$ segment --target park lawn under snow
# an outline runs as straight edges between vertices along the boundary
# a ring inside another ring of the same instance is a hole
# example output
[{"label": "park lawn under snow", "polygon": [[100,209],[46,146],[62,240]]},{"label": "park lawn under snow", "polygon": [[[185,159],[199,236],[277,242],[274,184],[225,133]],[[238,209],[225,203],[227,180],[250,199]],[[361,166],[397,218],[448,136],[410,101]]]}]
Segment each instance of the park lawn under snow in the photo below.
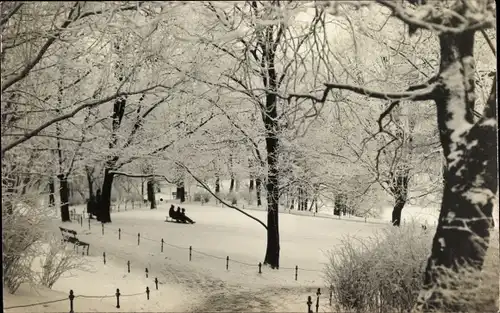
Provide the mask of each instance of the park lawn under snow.
[{"label": "park lawn under snow", "polygon": [[[103,264],[102,258],[94,256],[85,257],[85,270],[73,270],[64,274],[55,284],[51,290],[47,288],[33,288],[27,285],[22,285],[15,295],[11,295],[4,290],[4,307],[24,305],[61,299],[65,299],[64,301],[42,305],[9,309],[5,312],[66,312],[70,310],[68,297],[70,289],[74,291],[74,312],[135,312],[178,311],[182,309],[187,295],[185,291],[178,287],[173,287],[169,285],[159,284],[159,289],[155,290],[155,285],[152,278],[147,279],[139,273],[128,273],[113,261]],[[120,309],[116,309],[116,301],[115,292],[118,287],[120,291]],[[150,288],[150,300],[148,300],[145,292],[146,286]]]},{"label": "park lawn under snow", "polygon": [[[83,228],[78,222],[62,223],[56,220],[54,224],[76,230],[80,239],[91,244],[89,261],[95,269],[92,273],[76,272],[69,278],[61,278],[50,292],[63,292],[46,298],[55,300],[61,295],[67,296],[69,289],[73,289],[75,294],[92,295],[113,295],[117,287],[124,294],[143,292],[148,285],[151,290],[151,300],[147,300],[145,295],[123,299],[121,311],[185,311],[192,310],[301,311],[307,308],[305,303],[308,295],[313,295],[318,287],[324,288],[325,284],[322,271],[327,260],[327,250],[334,250],[345,236],[365,237],[386,226],[381,224],[280,213],[280,238],[281,246],[280,270],[272,270],[263,266],[259,275],[257,264],[263,260],[266,246],[266,231],[262,226],[235,210],[213,205],[183,204],[189,217],[197,222],[193,225],[164,222],[170,203],[160,202],[157,210],[139,209],[112,213],[112,224],[104,224],[104,236],[100,223],[91,219],[89,231],[88,221],[84,219]],[[98,300],[77,298],[80,311],[114,311],[114,298]],[[246,211],[265,222],[266,211]],[[5,303],[9,306],[19,303],[18,296],[8,296]],[[61,311],[57,305],[66,306],[67,302],[47,307],[47,311]],[[327,292],[323,288],[322,307],[326,310]],[[153,280],[156,276],[160,282],[160,291],[155,291]],[[24,297],[22,303],[37,302],[35,298]],[[103,252],[107,255],[107,265],[102,264]],[[297,282],[294,278],[296,264],[299,268]],[[127,274],[127,261],[131,262],[131,273]],[[191,261],[189,261],[189,245],[193,248]],[[161,253],[161,238],[165,241],[163,253]],[[228,270],[226,270],[226,255],[230,258]],[[149,272],[149,279],[145,278],[145,267]],[[83,206],[75,207],[78,213],[83,210]],[[118,239],[118,229],[121,229],[121,240]],[[136,240],[140,232],[140,245]]]}]

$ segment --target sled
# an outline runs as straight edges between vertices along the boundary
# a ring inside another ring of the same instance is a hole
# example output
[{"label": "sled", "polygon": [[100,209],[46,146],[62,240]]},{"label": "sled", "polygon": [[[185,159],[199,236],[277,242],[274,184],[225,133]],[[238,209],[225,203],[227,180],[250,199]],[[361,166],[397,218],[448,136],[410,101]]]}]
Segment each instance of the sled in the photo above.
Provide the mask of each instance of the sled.
[{"label": "sled", "polygon": [[[184,224],[192,224],[190,223],[186,223],[170,218],[172,217],[166,216],[165,222],[173,223]],[[194,224],[197,222],[192,223]]]},{"label": "sled", "polygon": [[165,222],[175,223],[182,224],[190,224],[188,223],[184,223],[178,220],[176,220],[168,216],[166,216]]}]

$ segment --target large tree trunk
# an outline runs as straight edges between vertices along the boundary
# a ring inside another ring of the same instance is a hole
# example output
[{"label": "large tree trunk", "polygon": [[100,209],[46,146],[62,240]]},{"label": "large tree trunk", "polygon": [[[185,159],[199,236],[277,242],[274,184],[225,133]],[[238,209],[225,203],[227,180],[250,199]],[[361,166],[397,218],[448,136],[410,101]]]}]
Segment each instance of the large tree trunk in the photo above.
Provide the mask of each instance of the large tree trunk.
[{"label": "large tree trunk", "polygon": [[155,185],[153,180],[148,180],[147,183],[147,192],[148,200],[150,203],[150,209],[156,209],[156,205],[155,190],[154,185]]},{"label": "large tree trunk", "polygon": [[61,217],[61,221],[64,222],[69,222],[71,221],[70,217],[69,208],[69,187],[68,183],[67,178],[64,174],[59,174],[58,176],[60,188],[59,187],[59,192],[61,203],[60,202]]},{"label": "large tree trunk", "polygon": [[251,193],[254,189],[254,181],[251,177],[250,179],[249,186],[249,192]]},{"label": "large tree trunk", "polygon": [[[144,186],[144,182],[145,182],[143,178],[141,178],[141,195],[142,199],[146,199],[144,197],[144,188],[145,190]],[[149,198],[148,199],[149,201]]]},{"label": "large tree trunk", "polygon": [[[120,156],[115,156],[107,162],[104,173],[104,179],[101,192],[102,192],[100,200],[97,208],[98,214],[97,218],[102,223],[111,223],[111,196],[112,186],[114,178],[114,174],[110,173],[114,168]],[[111,140],[109,143],[109,148],[112,149],[116,147],[118,141],[117,132],[119,130],[125,111],[126,101],[126,97],[121,97],[116,99],[113,106],[112,123],[112,129]],[[121,81],[123,78],[121,71],[123,65],[120,62],[117,66],[118,79]]]},{"label": "large tree trunk", "polygon": [[89,195],[88,199],[94,199],[95,197],[94,191],[93,188],[93,180],[92,175],[89,169],[86,166],[86,175],[88,186]]},{"label": "large tree trunk", "polygon": [[456,271],[460,266],[467,265],[479,272],[482,268],[490,237],[489,229],[492,224],[492,212],[498,187],[497,174],[497,153],[496,76],[483,116],[475,124],[473,118],[475,78],[475,71],[473,50],[474,42],[474,31],[464,31],[460,33],[440,33],[440,43],[441,55],[439,92],[435,96],[440,139],[447,166],[440,216],[425,274],[424,287],[419,296],[417,309],[458,311],[452,298],[442,296],[453,291],[447,290],[443,292],[442,288],[454,288],[449,285],[443,286],[440,282],[447,274],[443,271],[437,271],[435,267],[439,266]]},{"label": "large tree trunk", "polygon": [[102,223],[111,223],[111,218],[110,214],[111,210],[111,196],[112,186],[114,178],[114,174],[110,173],[110,169],[106,167],[104,174],[104,178],[102,187],[100,200],[97,207],[97,219]]},{"label": "large tree trunk", "polygon": [[176,187],[176,194],[175,199],[180,199],[180,195],[181,191],[180,192],[180,187],[178,184]]},{"label": "large tree trunk", "polygon": [[55,185],[54,178],[51,176],[49,179],[49,207],[55,207]]},{"label": "large tree trunk", "polygon": [[[264,118],[264,124],[266,128],[266,148],[267,154],[268,172],[266,188],[267,194],[267,245],[264,263],[270,265],[274,270],[279,268],[280,245],[279,234],[279,189],[278,164],[278,135],[277,112],[277,99],[275,94],[266,94],[266,114],[263,114]],[[270,76],[275,78],[274,67]],[[271,86],[275,87],[275,82],[272,78]],[[259,188],[256,189],[259,193]]]},{"label": "large tree trunk", "polygon": [[256,181],[256,190],[257,206],[261,206],[262,205],[261,196],[261,190],[262,182],[260,178],[256,178],[255,183]]},{"label": "large tree trunk", "polygon": [[229,192],[231,192],[229,193],[233,192],[235,183],[234,177],[231,177],[230,184]]},{"label": "large tree trunk", "polygon": [[183,203],[185,202],[185,191],[184,182],[181,182],[178,188],[178,199],[180,199],[180,202]]},{"label": "large tree trunk", "polygon": [[400,173],[396,173],[394,178],[392,180],[392,184],[390,189],[395,199],[395,205],[393,209],[392,216],[392,222],[393,226],[400,226],[401,222],[401,217],[402,211],[406,203],[408,194],[409,169],[403,169]]},{"label": "large tree trunk", "polygon": [[277,158],[277,151],[278,141],[275,136],[271,138],[266,138],[266,142],[268,155],[268,164],[269,168],[268,175],[268,181],[266,185],[267,197],[267,228],[267,246],[264,264],[269,264],[273,268],[279,269],[279,255],[280,251],[279,234],[279,225],[278,221],[279,211],[279,196],[278,181]]},{"label": "large tree trunk", "polygon": [[220,180],[218,176],[216,177],[215,186],[215,193],[218,194],[220,193]]},{"label": "large tree trunk", "polygon": [[298,211],[302,211],[302,203],[303,205],[302,196],[302,190],[300,186],[298,189],[298,195],[297,199],[298,207]]},{"label": "large tree trunk", "polygon": [[401,200],[399,197],[396,201],[395,205],[392,212],[392,222],[393,226],[400,226],[402,210],[406,202],[407,201]]}]

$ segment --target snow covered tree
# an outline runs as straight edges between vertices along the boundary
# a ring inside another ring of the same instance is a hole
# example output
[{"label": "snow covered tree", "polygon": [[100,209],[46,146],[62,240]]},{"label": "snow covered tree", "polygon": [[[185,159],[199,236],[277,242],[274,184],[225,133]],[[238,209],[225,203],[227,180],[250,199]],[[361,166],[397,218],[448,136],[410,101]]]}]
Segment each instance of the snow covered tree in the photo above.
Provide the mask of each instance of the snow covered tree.
[{"label": "snow covered tree", "polygon": [[[424,287],[420,294],[416,309],[433,310],[454,310],[453,302],[446,295],[446,289],[454,287],[441,285],[439,281],[447,276],[446,270],[438,270],[441,268],[458,271],[463,265],[480,272],[489,242],[492,223],[492,211],[498,190],[497,171],[497,152],[496,73],[492,84],[490,94],[479,119],[475,120],[474,113],[477,99],[476,94],[476,69],[475,53],[476,33],[492,27],[496,20],[493,1],[464,1],[460,0],[443,2],[409,1],[410,2],[380,0],[376,2],[389,9],[394,17],[407,26],[410,34],[420,31],[430,31],[438,37],[440,54],[439,67],[433,77],[421,84],[408,87],[402,92],[377,91],[360,86],[330,82],[325,83],[326,88],[322,97],[308,97],[321,102],[331,90],[350,90],[373,98],[393,100],[385,112],[391,112],[398,100],[407,99],[413,101],[432,100],[435,104],[440,143],[446,160],[445,184],[442,198],[440,216],[425,274]],[[292,99],[301,95],[290,95]],[[332,3],[333,9],[338,5]]]}]

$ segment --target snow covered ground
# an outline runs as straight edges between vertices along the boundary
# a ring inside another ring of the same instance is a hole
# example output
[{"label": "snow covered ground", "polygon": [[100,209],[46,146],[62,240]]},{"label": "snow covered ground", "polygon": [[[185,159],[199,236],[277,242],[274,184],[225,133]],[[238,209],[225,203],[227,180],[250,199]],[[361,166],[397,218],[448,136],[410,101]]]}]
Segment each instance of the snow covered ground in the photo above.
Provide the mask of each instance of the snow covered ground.
[{"label": "snow covered ground", "polygon": [[[89,257],[85,257],[94,269],[90,272],[76,271],[58,281],[52,290],[38,290],[44,297],[38,296],[27,287],[21,290],[19,295],[4,295],[4,307],[67,297],[69,290],[73,289],[76,295],[111,296],[103,299],[85,298],[75,298],[75,311],[116,312],[114,293],[118,287],[123,295],[144,292],[147,285],[151,291],[151,300],[146,300],[146,294],[121,299],[121,311],[273,311],[277,312],[306,311],[307,295],[314,296],[317,288],[321,287],[324,293],[320,300],[320,311],[328,310],[328,297],[322,272],[328,250],[334,250],[345,236],[355,236],[365,237],[384,227],[388,227],[388,223],[371,223],[342,219],[322,218],[282,213],[280,219],[281,260],[279,271],[262,266],[262,274],[258,273],[258,263],[262,261],[265,253],[266,233],[262,226],[234,210],[213,205],[185,204],[186,214],[198,223],[191,225],[164,222],[171,202],[162,201],[157,210],[141,209],[113,212],[112,217],[113,222],[104,226],[103,236],[101,224],[92,219],[89,228],[87,219],[82,226],[75,222],[63,226],[77,231],[80,239],[91,244]],[[69,309],[68,301],[32,308],[28,311],[38,312],[65,311]],[[266,213],[262,211],[248,210],[248,213],[264,221]],[[160,282],[159,291],[155,290],[153,280],[156,276]],[[53,231],[58,232],[59,221],[54,220]],[[102,252],[106,253],[107,265],[103,264]],[[21,308],[6,311],[11,312],[26,312]],[[127,273],[127,260],[131,265],[131,274]],[[295,266],[299,266],[297,282],[295,278]],[[226,271],[226,259],[229,255],[229,267]],[[144,277],[146,267],[149,272],[149,278]],[[189,262],[189,246],[193,248]],[[78,211],[84,210],[81,206],[74,208]],[[165,241],[161,253],[161,239]],[[121,240],[117,237],[120,228]],[[138,232],[141,240],[138,245]]]},{"label": "snow covered ground", "polygon": [[[186,300],[188,293],[178,286],[173,286],[160,282],[158,291],[155,287],[154,278],[147,279],[142,273],[134,272],[128,273],[114,260],[107,261],[107,265],[103,264],[102,257],[90,256],[86,258],[85,270],[74,270],[67,273],[53,286],[52,290],[45,288],[33,288],[24,284],[15,295],[8,294],[4,289],[4,307],[9,307],[56,300],[64,300],[39,306],[21,307],[7,310],[6,312],[69,312],[70,306],[68,298],[70,289],[74,291],[74,312],[143,312],[180,311],[184,308],[183,304]],[[120,291],[120,309],[115,308],[117,303],[115,294],[118,287]],[[150,300],[147,300],[146,287],[150,288]]]}]

